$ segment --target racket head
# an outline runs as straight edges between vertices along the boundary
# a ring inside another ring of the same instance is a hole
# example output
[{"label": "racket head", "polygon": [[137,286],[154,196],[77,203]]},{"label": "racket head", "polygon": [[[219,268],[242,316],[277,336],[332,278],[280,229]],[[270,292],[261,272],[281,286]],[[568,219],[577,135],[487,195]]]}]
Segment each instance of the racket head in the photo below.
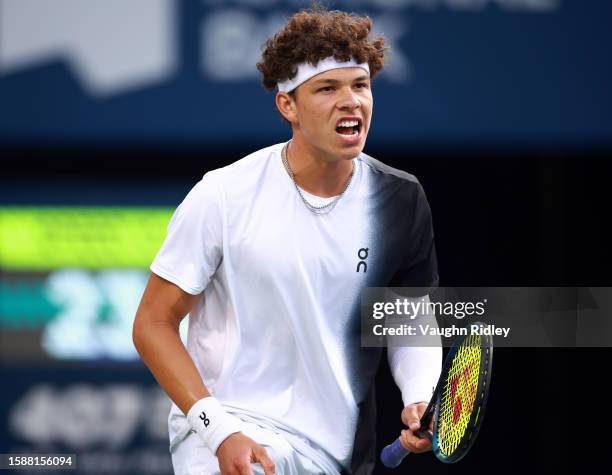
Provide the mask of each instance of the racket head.
[{"label": "racket head", "polygon": [[[435,456],[444,463],[455,463],[465,456],[474,443],[483,420],[490,384],[492,366],[493,344],[491,336],[472,333],[458,340],[450,350],[446,360],[436,398],[432,444]],[[471,325],[480,325],[477,321]]]}]

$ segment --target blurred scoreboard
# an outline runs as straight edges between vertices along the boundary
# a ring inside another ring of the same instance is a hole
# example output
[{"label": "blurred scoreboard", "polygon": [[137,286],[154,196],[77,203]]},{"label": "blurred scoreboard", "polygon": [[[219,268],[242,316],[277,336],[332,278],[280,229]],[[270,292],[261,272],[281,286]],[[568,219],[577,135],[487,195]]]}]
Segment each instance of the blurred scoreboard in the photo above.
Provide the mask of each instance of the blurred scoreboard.
[{"label": "blurred scoreboard", "polygon": [[[157,207],[85,207],[81,206],[45,207],[0,206],[0,267],[2,274],[0,281],[0,322],[3,342],[0,355],[5,359],[51,358],[84,360],[101,359],[132,361],[137,358],[131,339],[131,324],[148,276],[148,267],[163,240],[172,209]],[[24,338],[12,338],[17,331]]]},{"label": "blurred scoreboard", "polygon": [[[88,475],[117,474],[143,474],[171,475],[172,471],[168,443],[167,420],[170,401],[140,361],[132,342],[132,322],[148,277],[148,267],[164,238],[173,207],[154,205],[82,205],[0,204],[0,376],[3,386],[0,402],[0,453],[75,453],[78,467],[73,473]],[[6,201],[19,201],[19,194],[5,196]],[[24,187],[24,195],[33,196],[34,187]],[[59,193],[47,195],[49,201],[62,199]],[[103,187],[89,189],[102,195]],[[186,328],[184,323],[180,328],[184,336]]]}]

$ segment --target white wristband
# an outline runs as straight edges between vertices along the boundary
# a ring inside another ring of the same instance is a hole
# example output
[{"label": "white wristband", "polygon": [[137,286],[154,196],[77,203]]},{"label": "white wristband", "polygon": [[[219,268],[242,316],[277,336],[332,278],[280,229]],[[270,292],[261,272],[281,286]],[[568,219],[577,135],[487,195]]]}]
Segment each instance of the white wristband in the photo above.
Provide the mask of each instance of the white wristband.
[{"label": "white wristband", "polygon": [[239,419],[227,413],[218,401],[213,397],[205,397],[194,404],[187,414],[187,418],[191,427],[200,437],[205,445],[215,454],[220,444],[229,436],[234,433],[241,431]]}]

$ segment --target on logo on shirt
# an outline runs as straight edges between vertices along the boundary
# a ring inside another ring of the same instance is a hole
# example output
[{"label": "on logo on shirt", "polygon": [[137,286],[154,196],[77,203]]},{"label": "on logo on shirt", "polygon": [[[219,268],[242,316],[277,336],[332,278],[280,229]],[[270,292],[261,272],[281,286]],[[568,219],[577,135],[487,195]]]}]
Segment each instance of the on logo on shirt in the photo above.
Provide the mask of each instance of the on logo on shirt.
[{"label": "on logo on shirt", "polygon": [[367,265],[366,261],[368,257],[369,249],[370,248],[361,248],[358,252],[358,257],[360,260],[357,265],[356,272],[361,272],[366,273],[367,271]]}]

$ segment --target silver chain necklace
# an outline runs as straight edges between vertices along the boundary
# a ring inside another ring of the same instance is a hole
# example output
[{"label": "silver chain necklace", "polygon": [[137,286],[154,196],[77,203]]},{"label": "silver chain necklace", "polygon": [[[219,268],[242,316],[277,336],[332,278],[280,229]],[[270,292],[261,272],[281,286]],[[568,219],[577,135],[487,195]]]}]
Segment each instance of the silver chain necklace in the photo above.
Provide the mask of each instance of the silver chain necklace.
[{"label": "silver chain necklace", "polygon": [[350,174],[341,193],[331,201],[323,205],[315,205],[309,202],[304,195],[296,182],[294,174],[289,164],[287,156],[287,150],[289,142],[283,146],[281,154],[283,164],[293,183],[301,199],[307,208],[313,213],[317,215],[323,215],[331,212],[348,188],[352,180],[354,173],[354,163]]}]

